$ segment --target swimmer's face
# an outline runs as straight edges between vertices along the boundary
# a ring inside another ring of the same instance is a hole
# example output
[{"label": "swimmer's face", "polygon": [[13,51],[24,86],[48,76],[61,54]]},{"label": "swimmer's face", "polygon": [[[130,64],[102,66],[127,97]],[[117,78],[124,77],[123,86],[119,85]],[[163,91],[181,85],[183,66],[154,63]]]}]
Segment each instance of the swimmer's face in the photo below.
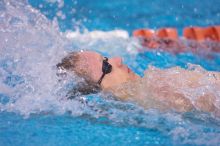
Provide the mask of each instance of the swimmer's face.
[{"label": "swimmer's face", "polygon": [[[123,64],[122,59],[123,58],[117,57],[112,57],[114,58],[109,58],[108,61],[112,66],[112,70],[110,73],[106,74],[101,83],[101,86],[104,88],[108,88],[119,85],[126,82],[138,79],[139,77],[125,65]],[[82,70],[87,72],[90,77],[94,82],[98,82],[98,81],[102,75],[102,66],[104,57],[102,56],[98,53],[90,51],[79,52],[79,57],[78,68],[80,68]]]}]

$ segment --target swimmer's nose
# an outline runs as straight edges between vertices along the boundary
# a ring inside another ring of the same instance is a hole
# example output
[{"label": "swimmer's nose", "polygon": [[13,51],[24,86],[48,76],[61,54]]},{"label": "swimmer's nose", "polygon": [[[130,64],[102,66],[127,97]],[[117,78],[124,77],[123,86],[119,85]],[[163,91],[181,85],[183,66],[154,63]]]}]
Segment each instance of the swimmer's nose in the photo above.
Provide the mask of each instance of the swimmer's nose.
[{"label": "swimmer's nose", "polygon": [[111,61],[116,64],[116,65],[120,67],[122,64],[122,58],[120,57],[114,57],[110,59],[112,60]]}]

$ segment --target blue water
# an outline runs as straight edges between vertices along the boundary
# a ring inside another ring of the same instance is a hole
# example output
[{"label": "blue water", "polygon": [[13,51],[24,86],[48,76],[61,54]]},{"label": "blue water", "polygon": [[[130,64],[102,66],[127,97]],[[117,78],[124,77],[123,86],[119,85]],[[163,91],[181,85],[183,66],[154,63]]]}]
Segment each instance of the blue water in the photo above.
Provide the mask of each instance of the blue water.
[{"label": "blue water", "polygon": [[[1,129],[5,130],[2,131],[0,139],[1,140],[0,144],[3,145],[66,145],[127,145],[136,145],[159,144],[169,144],[168,139],[170,138],[165,135],[160,133],[157,129],[147,129],[140,127],[129,126],[127,125],[121,126],[113,125],[108,123],[100,122],[82,118],[74,118],[71,116],[66,115],[60,116],[52,116],[54,115],[44,116],[45,115],[34,116],[30,118],[25,120],[21,117],[11,114],[1,113]],[[7,122],[4,120],[7,119]]]},{"label": "blue water", "polygon": [[48,18],[52,19],[56,16],[56,12],[60,11],[67,17],[64,19],[58,17],[61,30],[73,29],[80,21],[80,25],[90,30],[98,29],[99,30],[104,30],[123,29],[128,31],[131,33],[134,29],[143,28],[152,28],[169,27],[173,27],[177,28],[181,34],[183,28],[191,25],[203,26],[216,25],[220,25],[220,1],[216,0],[203,0],[202,2],[199,0],[183,0],[179,1],[173,0],[156,0],[152,1],[140,0],[119,0],[112,0],[110,3],[109,0],[95,0],[91,1],[85,0],[64,0],[65,5],[64,3],[63,7],[59,7],[59,3],[57,2],[52,3],[45,0],[40,0],[36,1],[32,0],[28,0],[33,7],[40,9],[43,14],[45,14]]},{"label": "blue water", "polygon": [[[61,102],[52,97],[58,96],[56,90],[62,95],[63,88],[54,83],[54,77],[55,71],[53,67],[54,63],[59,60],[58,55],[67,50],[74,50],[79,47],[98,51],[109,57],[119,55],[123,57],[125,63],[129,65],[136,73],[143,75],[144,70],[150,65],[162,68],[167,68],[175,66],[186,68],[189,63],[200,65],[207,70],[220,71],[220,54],[210,52],[202,54],[193,54],[191,51],[179,54],[174,54],[169,52],[153,50],[132,53],[125,49],[130,48],[134,50],[138,48],[132,43],[136,43],[132,37],[125,39],[111,37],[110,39],[81,38],[79,35],[77,39],[68,41],[59,35],[59,31],[62,32],[69,31],[73,32],[77,30],[91,32],[95,30],[110,31],[117,29],[121,29],[131,34],[134,29],[145,27],[154,28],[165,27],[176,27],[181,35],[183,27],[191,25],[207,26],[220,24],[220,1],[216,0],[193,1],[157,0],[153,1],[137,0],[115,0],[111,1],[105,0],[101,1],[71,0],[58,1],[54,0],[29,0],[27,4],[22,0],[20,6],[12,0],[12,5],[17,4],[18,12],[13,13],[9,11],[12,16],[19,16],[11,21],[4,22],[11,16],[7,15],[0,15],[0,36],[1,40],[9,39],[9,44],[5,44],[0,41],[4,45],[3,55],[0,51],[0,83],[2,83],[11,89],[9,92],[0,85],[0,129],[0,146],[41,145],[114,145],[126,146],[132,145],[219,145],[220,141],[220,120],[207,113],[178,113],[172,112],[164,113],[153,109],[145,110],[134,103],[125,103],[112,99],[110,95],[103,95],[97,94],[86,96],[86,100],[89,106],[76,102]],[[57,23],[59,27],[58,34],[51,24],[44,23],[37,17],[29,11],[24,10],[28,17],[27,21],[22,13],[23,7],[29,5],[37,9],[51,22],[57,19]],[[5,3],[0,2],[0,12],[4,11]],[[48,69],[48,64],[52,66],[52,70]],[[6,28],[4,24],[10,24]],[[10,28],[14,28],[11,33]],[[11,43],[9,38],[13,38]]]}]

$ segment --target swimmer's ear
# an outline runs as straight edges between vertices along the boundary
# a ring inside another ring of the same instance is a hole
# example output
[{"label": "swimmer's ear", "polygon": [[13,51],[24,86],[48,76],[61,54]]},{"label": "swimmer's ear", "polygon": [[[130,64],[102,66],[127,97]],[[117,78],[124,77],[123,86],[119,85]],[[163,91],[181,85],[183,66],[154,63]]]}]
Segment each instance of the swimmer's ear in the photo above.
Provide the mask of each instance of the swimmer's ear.
[{"label": "swimmer's ear", "polygon": [[101,91],[101,89],[99,85],[92,83],[83,82],[79,83],[75,86],[68,92],[66,96],[68,100],[69,99],[73,99],[78,96],[85,95],[93,94],[97,93]]}]

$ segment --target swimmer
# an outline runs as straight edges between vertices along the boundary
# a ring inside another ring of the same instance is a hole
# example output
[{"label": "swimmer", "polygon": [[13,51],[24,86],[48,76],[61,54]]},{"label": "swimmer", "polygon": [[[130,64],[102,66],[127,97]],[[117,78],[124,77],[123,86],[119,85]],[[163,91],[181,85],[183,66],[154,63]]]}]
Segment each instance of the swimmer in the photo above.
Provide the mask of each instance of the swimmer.
[{"label": "swimmer", "polygon": [[206,71],[201,68],[188,70],[177,67],[162,70],[157,68],[151,67],[145,71],[145,76],[141,77],[136,74],[123,63],[121,57],[107,58],[96,52],[90,51],[85,51],[81,52],[73,52],[62,59],[61,63],[57,64],[57,68],[63,69],[67,71],[72,72],[85,79],[86,84],[81,84],[78,91],[82,94],[88,94],[101,89],[104,92],[110,92],[118,99],[124,101],[132,101],[147,109],[154,108],[164,111],[169,110],[173,110],[179,112],[185,112],[195,110],[206,112],[212,112],[216,114],[219,114],[220,84],[220,73],[216,72],[210,72]]}]

